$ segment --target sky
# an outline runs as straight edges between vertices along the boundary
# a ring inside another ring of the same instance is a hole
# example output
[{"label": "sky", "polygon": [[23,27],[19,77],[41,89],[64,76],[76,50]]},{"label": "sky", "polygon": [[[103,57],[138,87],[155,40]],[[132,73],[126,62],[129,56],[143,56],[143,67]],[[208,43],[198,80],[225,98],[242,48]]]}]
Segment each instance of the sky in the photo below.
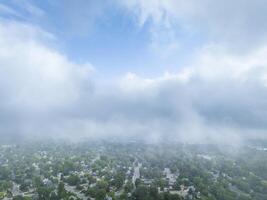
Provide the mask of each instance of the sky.
[{"label": "sky", "polygon": [[188,142],[214,142],[238,144],[247,139],[256,138],[267,138],[267,18],[267,3],[263,0],[250,0],[222,1],[206,0],[200,1],[190,0],[76,0],[0,0],[0,137],[13,139],[42,137],[67,138],[74,140],[85,138],[134,138],[154,142],[163,141],[167,139]]}]

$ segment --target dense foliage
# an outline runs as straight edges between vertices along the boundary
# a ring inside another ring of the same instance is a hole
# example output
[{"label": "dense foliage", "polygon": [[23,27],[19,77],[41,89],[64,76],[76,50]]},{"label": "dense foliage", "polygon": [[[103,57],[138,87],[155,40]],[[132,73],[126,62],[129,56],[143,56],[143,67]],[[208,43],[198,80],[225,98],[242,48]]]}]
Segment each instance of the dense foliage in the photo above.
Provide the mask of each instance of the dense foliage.
[{"label": "dense foliage", "polygon": [[68,199],[89,199],[93,198],[97,200],[111,199],[116,200],[173,200],[190,199],[213,200],[262,200],[267,199],[267,151],[262,149],[247,145],[237,148],[229,146],[170,144],[148,144],[133,142],[125,143],[103,142],[88,142],[72,144],[52,142],[28,143],[13,145],[1,145],[0,150],[0,199],[14,199],[18,200],[35,199],[45,200]]}]

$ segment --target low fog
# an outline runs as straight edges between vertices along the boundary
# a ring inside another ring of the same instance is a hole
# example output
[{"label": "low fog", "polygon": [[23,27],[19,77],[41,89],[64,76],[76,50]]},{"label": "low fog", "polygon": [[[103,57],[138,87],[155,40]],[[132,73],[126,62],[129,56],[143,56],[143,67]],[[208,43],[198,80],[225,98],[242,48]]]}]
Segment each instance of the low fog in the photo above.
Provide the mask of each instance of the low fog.
[{"label": "low fog", "polygon": [[[143,4],[138,1],[128,1],[123,5],[136,16],[139,26],[144,26],[148,19],[152,25],[150,32],[156,33],[159,29],[168,34],[163,46],[169,48],[169,43],[176,44],[177,38],[169,37],[169,32],[173,27],[173,20],[186,22],[191,25],[185,29],[202,26],[205,31],[210,32],[210,41],[200,47],[195,49],[192,58],[176,70],[164,70],[160,75],[148,76],[131,71],[112,77],[106,75],[105,80],[96,78],[101,72],[89,62],[75,62],[67,56],[65,51],[57,47],[60,38],[29,21],[18,20],[0,17],[0,130],[1,140],[19,140],[25,138],[61,138],[74,140],[111,138],[124,139],[139,139],[152,142],[168,140],[196,143],[214,142],[238,144],[247,139],[267,138],[266,132],[267,128],[267,46],[264,39],[266,35],[266,27],[247,20],[245,16],[251,16],[253,20],[262,15],[255,15],[255,8],[260,6],[259,2],[252,7],[248,5],[241,9],[240,15],[235,15],[233,10],[229,10],[227,6],[229,2],[225,3],[226,8],[236,21],[231,23],[227,16],[216,15],[211,11],[206,13],[198,4],[195,9],[184,3],[181,3],[183,10],[173,10],[171,2],[154,4],[148,3]],[[162,35],[152,35],[151,46],[156,47],[161,44]],[[221,31],[228,22],[228,34],[222,35]],[[7,15],[12,11],[2,6],[1,11]],[[259,32],[250,30],[258,26],[262,28]],[[79,18],[79,24],[84,24],[85,19]],[[206,4],[215,6],[209,0]],[[217,21],[210,20],[215,15]],[[192,9],[197,11],[193,16]],[[237,35],[242,32],[243,38]],[[250,38],[258,38],[255,42]],[[176,11],[181,15],[175,16]],[[100,75],[105,78],[105,73]]]},{"label": "low fog", "polygon": [[167,139],[190,142],[207,142],[216,141],[236,143],[248,138],[266,138],[267,120],[267,92],[266,88],[267,64],[264,56],[267,52],[266,46],[245,56],[232,56],[223,51],[214,51],[213,47],[201,50],[191,64],[174,73],[167,72],[156,78],[148,78],[139,76],[131,72],[115,80],[106,80],[103,85],[94,79],[94,69],[89,63],[81,65],[73,63],[61,53],[44,43],[53,40],[49,34],[35,27],[14,22],[0,22],[0,64],[0,91],[1,95],[0,112],[0,130],[1,138],[29,138],[44,137],[77,139],[82,138],[104,138],[108,137],[125,138],[135,138],[153,141],[159,141]]}]

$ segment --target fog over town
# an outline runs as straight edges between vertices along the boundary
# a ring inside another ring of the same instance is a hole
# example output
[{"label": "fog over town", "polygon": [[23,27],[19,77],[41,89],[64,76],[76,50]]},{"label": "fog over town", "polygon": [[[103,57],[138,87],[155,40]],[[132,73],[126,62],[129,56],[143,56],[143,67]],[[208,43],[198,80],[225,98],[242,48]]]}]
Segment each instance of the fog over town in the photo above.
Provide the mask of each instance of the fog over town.
[{"label": "fog over town", "polygon": [[0,6],[0,199],[68,199],[129,200],[200,199],[204,200],[239,199],[267,199],[267,22],[267,3],[262,0],[215,1],[211,0],[196,1],[192,0],[75,0],[44,0],[1,0]]}]

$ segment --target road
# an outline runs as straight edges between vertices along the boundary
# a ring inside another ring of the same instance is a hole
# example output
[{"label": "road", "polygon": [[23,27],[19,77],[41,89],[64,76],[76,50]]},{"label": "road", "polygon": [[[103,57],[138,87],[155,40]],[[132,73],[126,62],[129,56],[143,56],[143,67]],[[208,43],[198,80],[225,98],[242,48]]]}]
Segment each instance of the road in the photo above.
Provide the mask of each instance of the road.
[{"label": "road", "polygon": [[135,185],[136,179],[139,179],[140,177],[140,167],[143,165],[140,163],[138,163],[136,167],[136,162],[137,162],[136,160],[133,164],[134,172],[132,179],[132,184],[133,182],[134,187],[137,187]]}]

